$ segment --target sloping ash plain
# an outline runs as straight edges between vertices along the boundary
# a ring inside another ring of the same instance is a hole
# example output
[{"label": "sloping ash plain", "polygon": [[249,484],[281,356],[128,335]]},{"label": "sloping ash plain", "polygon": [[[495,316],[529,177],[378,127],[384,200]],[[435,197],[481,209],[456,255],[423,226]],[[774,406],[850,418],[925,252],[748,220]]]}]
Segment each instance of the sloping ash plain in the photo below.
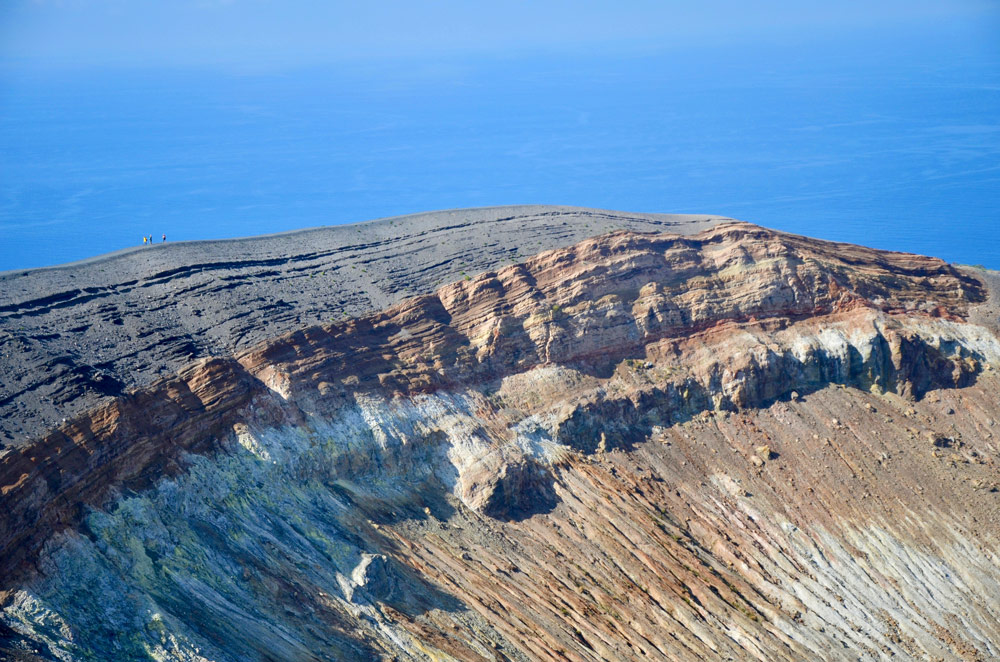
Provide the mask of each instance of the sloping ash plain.
[{"label": "sloping ash plain", "polygon": [[998,274],[925,257],[813,240],[726,219],[637,215],[568,208],[533,207],[446,212],[246,241],[157,247],[60,269],[3,274],[3,430],[8,436],[0,463],[0,658],[16,660],[990,660],[1000,658],[1000,424]]}]

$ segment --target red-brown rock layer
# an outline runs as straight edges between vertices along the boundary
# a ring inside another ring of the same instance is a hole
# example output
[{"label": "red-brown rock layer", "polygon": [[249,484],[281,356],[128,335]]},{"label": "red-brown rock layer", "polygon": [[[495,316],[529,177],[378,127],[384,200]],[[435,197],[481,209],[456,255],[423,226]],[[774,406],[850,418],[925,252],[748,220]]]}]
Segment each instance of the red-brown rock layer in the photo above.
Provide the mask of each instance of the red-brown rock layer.
[{"label": "red-brown rock layer", "polygon": [[413,298],[384,312],[343,323],[312,327],[284,336],[237,357],[248,370],[285,395],[310,397],[318,388],[324,392],[372,388],[409,392],[493,379],[545,363],[584,365],[599,372],[661,338],[684,337],[721,324],[754,322],[778,329],[796,320],[858,309],[959,319],[987,295],[981,283],[937,259],[809,240],[735,222],[689,237],[619,233],[582,242],[572,248],[544,253],[526,262],[443,287],[436,294]]}]

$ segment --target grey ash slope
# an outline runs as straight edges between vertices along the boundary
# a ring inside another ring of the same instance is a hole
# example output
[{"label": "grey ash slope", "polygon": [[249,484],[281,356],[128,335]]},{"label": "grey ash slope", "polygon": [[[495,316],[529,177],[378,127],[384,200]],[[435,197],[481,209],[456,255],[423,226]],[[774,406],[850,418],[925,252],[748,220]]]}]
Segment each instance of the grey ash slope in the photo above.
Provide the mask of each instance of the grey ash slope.
[{"label": "grey ash slope", "polygon": [[428,292],[440,284],[617,229],[691,234],[726,219],[712,216],[641,214],[556,206],[513,206],[436,212],[238,240],[175,243],[135,249],[54,268],[0,273],[0,446],[14,446],[101,400],[169,373],[201,356],[222,356],[303,325],[377,310],[414,294]]}]

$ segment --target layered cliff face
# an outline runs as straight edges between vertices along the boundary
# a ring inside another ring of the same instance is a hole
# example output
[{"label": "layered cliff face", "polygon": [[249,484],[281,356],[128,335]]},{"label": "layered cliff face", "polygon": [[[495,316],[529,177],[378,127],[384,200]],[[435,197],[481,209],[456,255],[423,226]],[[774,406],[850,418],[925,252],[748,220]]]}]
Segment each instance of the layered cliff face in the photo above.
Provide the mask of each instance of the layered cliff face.
[{"label": "layered cliff face", "polygon": [[1000,356],[993,277],[926,258],[804,239],[741,223],[721,223],[691,236],[618,231],[463,279],[369,315],[305,327],[225,356],[202,360],[81,415],[0,458],[0,562],[4,579],[1,648],[24,659],[316,660],[337,659],[581,660],[614,659],[992,659],[1000,655],[998,539],[997,409]]},{"label": "layered cliff face", "polygon": [[312,324],[371,313],[419,293],[430,293],[442,284],[520,261],[543,250],[561,247],[617,229],[688,234],[702,230],[721,219],[709,216],[645,214],[550,206],[515,206],[438,212],[231,241],[169,243],[131,249],[90,261],[45,269],[0,273],[0,448],[22,446],[43,431],[104,401],[177,372],[195,360],[232,355],[283,333]]}]

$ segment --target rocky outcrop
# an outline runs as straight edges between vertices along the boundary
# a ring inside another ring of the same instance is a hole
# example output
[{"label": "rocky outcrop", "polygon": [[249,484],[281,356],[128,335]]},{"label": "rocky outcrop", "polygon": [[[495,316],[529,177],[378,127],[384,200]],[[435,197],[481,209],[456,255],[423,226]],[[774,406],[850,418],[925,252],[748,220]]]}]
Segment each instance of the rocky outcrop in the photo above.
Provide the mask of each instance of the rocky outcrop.
[{"label": "rocky outcrop", "polygon": [[987,659],[1000,653],[999,615],[988,597],[1000,587],[995,565],[996,467],[995,409],[1000,343],[992,327],[977,322],[992,295],[984,280],[935,259],[810,240],[741,223],[722,223],[691,236],[615,232],[466,278],[368,315],[308,326],[221,358],[202,361],[67,422],[35,442],[0,456],[0,542],[5,595],[0,647],[38,651],[44,658],[263,659],[764,659],[922,657]]},{"label": "rocky outcrop", "polygon": [[972,305],[986,300],[983,284],[936,259],[807,241],[744,224],[725,224],[690,238],[620,233],[589,241],[444,287],[435,294],[415,298],[375,315],[303,329],[239,355],[239,361],[286,397],[307,402],[318,387],[326,400],[345,389],[374,388],[397,392],[412,392],[490,380],[547,363],[582,365],[598,375],[661,339],[685,337],[721,324],[754,322],[775,330],[798,320],[856,309],[960,320]]}]

